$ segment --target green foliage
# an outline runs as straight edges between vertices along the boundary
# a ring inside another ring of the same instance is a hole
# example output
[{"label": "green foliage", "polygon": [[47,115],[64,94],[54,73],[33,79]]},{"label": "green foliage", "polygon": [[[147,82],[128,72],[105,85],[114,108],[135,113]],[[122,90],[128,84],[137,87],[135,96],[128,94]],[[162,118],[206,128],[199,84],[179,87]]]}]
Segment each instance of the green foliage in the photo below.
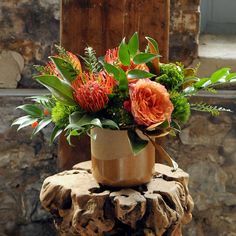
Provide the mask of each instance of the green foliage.
[{"label": "green foliage", "polygon": [[137,79],[148,78],[154,77],[155,75],[146,71],[137,69],[132,69],[134,70],[129,70],[128,73],[128,78],[133,78]]},{"label": "green foliage", "polygon": [[193,110],[198,111],[211,113],[212,116],[218,116],[219,114],[219,112],[224,112],[222,111],[229,112],[233,112],[229,109],[223,108],[224,107],[213,106],[208,104],[202,103],[195,103],[191,104],[190,108]]},{"label": "green foliage", "polygon": [[148,142],[147,140],[144,140],[140,138],[138,134],[137,134],[135,130],[131,129],[128,129],[127,134],[128,132],[128,137],[132,150],[132,151],[135,156],[140,153],[143,149],[144,148],[147,146]]},{"label": "green foliage", "polygon": [[122,96],[116,93],[117,94],[114,94],[112,98],[110,98],[108,105],[104,111],[102,111],[104,115],[104,116],[118,124],[120,128],[121,127],[128,126],[134,123],[133,117],[132,117],[131,113],[127,111],[124,107],[124,102],[127,98],[127,96]]},{"label": "green foliage", "polygon": [[219,85],[223,83],[234,81],[236,77],[236,73],[230,73],[230,68],[221,68],[215,72],[208,78],[203,78],[199,80],[199,81],[194,84],[194,88],[197,90],[201,90],[210,88],[208,87],[213,87],[217,85]]},{"label": "green foliage", "polygon": [[190,115],[190,105],[187,98],[182,95],[177,93],[173,93],[172,95],[171,93],[171,100],[173,104],[174,108],[174,110],[172,114],[173,119],[174,119],[181,123],[181,124],[185,124],[189,119]]},{"label": "green foliage", "polygon": [[57,77],[52,75],[42,75],[34,77],[36,80],[47,88],[52,94],[54,96],[60,101],[65,104],[70,105],[75,105],[75,102],[72,93],[72,89],[70,85],[61,80]]},{"label": "green foliage", "polygon": [[184,80],[184,76],[183,72],[180,67],[179,67],[174,64],[170,63],[168,64],[160,64],[160,76],[156,78],[156,81],[164,85],[169,91],[176,90],[181,86]]},{"label": "green foliage", "polygon": [[130,65],[130,57],[129,50],[128,46],[125,41],[125,37],[121,42],[120,44],[118,53],[119,59],[123,65],[128,66]]},{"label": "green foliage", "polygon": [[35,118],[39,118],[43,116],[43,112],[37,105],[33,104],[23,104],[25,105],[18,106],[17,109],[20,109],[27,113],[29,115]]},{"label": "green foliage", "polygon": [[62,103],[58,101],[57,101],[55,105],[52,109],[52,115],[51,113],[52,118],[52,121],[60,128],[65,128],[69,123],[69,115],[71,114],[79,108],[76,106],[69,106]]},{"label": "green foliage", "polygon": [[149,62],[153,60],[153,59],[158,57],[158,55],[150,53],[141,53],[137,54],[133,59],[133,62],[136,64],[141,64]]},{"label": "green foliage", "polygon": [[[150,37],[145,37],[148,42],[148,46],[149,48],[152,52],[153,54],[155,51],[156,54],[160,54],[159,53],[158,43],[152,38]],[[152,47],[152,51],[151,49]]]},{"label": "green foliage", "polygon": [[55,57],[51,56],[53,57],[49,57],[56,67],[59,73],[65,81],[66,81],[70,84],[78,75],[79,74],[79,70],[75,69],[72,65],[72,63],[67,60],[63,58]]},{"label": "green foliage", "polygon": [[47,110],[51,110],[55,105],[55,99],[51,96],[46,95],[44,96],[32,96],[28,98],[32,100],[30,101],[32,101],[39,104],[43,107],[49,109]]},{"label": "green foliage", "polygon": [[137,53],[139,49],[139,41],[138,34],[136,31],[130,39],[128,43],[128,48],[130,55],[131,58],[135,56]]},{"label": "green foliage", "polygon": [[32,135],[35,135],[49,124],[51,123],[52,119],[48,117],[47,117],[43,119],[38,123],[38,124],[36,128],[33,130]]},{"label": "green foliage", "polygon": [[96,73],[100,71],[102,67],[101,63],[98,60],[96,56],[96,54],[95,50],[91,47],[86,47],[85,50],[84,56],[80,58],[84,59],[83,60],[85,64],[86,69],[90,72],[92,73]]}]

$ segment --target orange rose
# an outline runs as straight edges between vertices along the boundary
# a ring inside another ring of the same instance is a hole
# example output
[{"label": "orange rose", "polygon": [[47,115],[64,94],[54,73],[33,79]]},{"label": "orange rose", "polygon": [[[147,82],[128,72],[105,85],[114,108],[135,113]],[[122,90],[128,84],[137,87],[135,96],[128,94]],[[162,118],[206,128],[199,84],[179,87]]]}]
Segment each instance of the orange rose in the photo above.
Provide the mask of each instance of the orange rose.
[{"label": "orange rose", "polygon": [[131,111],[137,124],[142,125],[149,126],[166,120],[170,121],[172,112],[174,108],[169,98],[169,94],[164,86],[156,82],[154,82],[148,79],[140,79],[136,84],[132,84],[130,88]]}]

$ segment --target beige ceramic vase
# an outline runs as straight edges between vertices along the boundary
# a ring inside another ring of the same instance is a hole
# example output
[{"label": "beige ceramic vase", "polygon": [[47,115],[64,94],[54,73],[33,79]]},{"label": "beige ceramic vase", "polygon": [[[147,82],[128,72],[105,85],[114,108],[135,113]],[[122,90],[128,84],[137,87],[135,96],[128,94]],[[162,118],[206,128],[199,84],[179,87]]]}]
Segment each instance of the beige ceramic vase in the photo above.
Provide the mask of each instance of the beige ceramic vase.
[{"label": "beige ceramic vase", "polygon": [[151,180],[153,174],[155,161],[155,148],[150,142],[138,155],[134,156],[132,153],[130,145],[128,139],[127,131],[103,129],[95,128],[91,130],[91,134],[96,134],[96,140],[91,140],[91,149],[92,171],[94,177],[98,183],[109,186],[118,187],[126,187],[135,186],[147,183]]}]

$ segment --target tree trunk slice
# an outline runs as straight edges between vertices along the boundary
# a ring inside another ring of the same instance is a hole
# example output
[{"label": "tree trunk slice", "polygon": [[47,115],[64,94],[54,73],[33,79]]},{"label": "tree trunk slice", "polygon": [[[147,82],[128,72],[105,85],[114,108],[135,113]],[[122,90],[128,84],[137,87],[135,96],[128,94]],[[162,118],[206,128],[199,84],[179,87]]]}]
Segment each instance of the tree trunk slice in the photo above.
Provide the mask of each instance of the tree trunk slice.
[{"label": "tree trunk slice", "polygon": [[40,195],[40,199],[43,207],[53,215],[56,227],[60,233],[65,236],[72,236],[79,235],[84,236],[109,235],[136,235],[159,236],[163,235],[178,236],[182,236],[181,226],[190,222],[192,217],[193,201],[188,191],[188,183],[189,175],[180,169],[174,172],[170,167],[160,164],[155,165],[156,172],[151,182],[146,185],[123,189],[105,187],[98,184],[93,177],[91,173],[91,161],[76,164],[73,170],[65,171],[47,178],[43,184]]}]

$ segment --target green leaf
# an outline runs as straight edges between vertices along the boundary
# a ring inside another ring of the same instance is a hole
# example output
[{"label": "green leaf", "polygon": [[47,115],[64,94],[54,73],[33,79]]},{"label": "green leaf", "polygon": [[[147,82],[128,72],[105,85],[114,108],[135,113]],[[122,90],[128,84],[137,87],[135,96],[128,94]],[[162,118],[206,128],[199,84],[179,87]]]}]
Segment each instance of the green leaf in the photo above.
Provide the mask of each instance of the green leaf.
[{"label": "green leaf", "polygon": [[218,70],[212,74],[210,78],[212,83],[215,83],[219,81],[217,80],[219,80],[226,77],[228,74],[229,76],[229,72],[230,68],[223,68],[219,70]]},{"label": "green leaf", "polygon": [[138,34],[136,31],[130,39],[128,43],[128,49],[131,57],[134,57],[138,51],[139,47],[139,41]]},{"label": "green leaf", "polygon": [[141,64],[146,63],[153,60],[153,59],[158,57],[158,55],[150,53],[139,53],[141,54],[137,54],[133,59],[133,62],[136,64]]},{"label": "green leaf", "polygon": [[42,120],[41,120],[38,125],[34,130],[32,134],[33,135],[37,134],[37,133],[49,124],[52,120],[51,118],[46,118]]},{"label": "green leaf", "polygon": [[58,71],[64,80],[68,82],[70,84],[76,77],[79,73],[79,71],[76,71],[70,63],[64,59],[56,57],[50,56],[52,57],[49,57],[55,65]]},{"label": "green leaf", "polygon": [[194,88],[196,87],[190,86],[188,87],[187,87],[182,91],[185,96],[190,96],[194,94],[196,94],[194,93],[198,91]]},{"label": "green leaf", "polygon": [[[84,126],[94,126],[102,128],[102,124],[100,120],[101,119],[95,118],[93,116],[86,114],[85,114],[82,116],[77,116],[78,114],[73,113],[70,118],[70,123],[67,127],[67,129],[70,128],[78,128],[78,129]],[[76,115],[78,118],[78,120],[76,120]]]},{"label": "green leaf", "polygon": [[146,71],[137,69],[132,70],[128,71],[128,78],[142,79],[143,78],[150,78],[154,76],[155,76],[155,75]]},{"label": "green leaf", "polygon": [[87,134],[91,139],[95,141],[97,137],[97,134],[95,133],[87,132]]},{"label": "green leaf", "polygon": [[117,123],[112,120],[108,119],[103,119],[101,120],[102,126],[103,127],[114,129],[119,129],[119,127]]},{"label": "green leaf", "polygon": [[120,67],[119,69],[119,90],[122,91],[127,91],[128,89],[128,79],[126,74]]},{"label": "green leaf", "polygon": [[18,118],[12,122],[11,126],[18,125],[19,125],[25,122],[25,121],[32,120],[32,117],[29,115],[25,116],[23,116]]},{"label": "green leaf", "polygon": [[85,113],[80,111],[76,111],[72,113],[69,117],[69,123],[75,123],[82,118]]},{"label": "green leaf", "polygon": [[154,51],[155,49],[155,53],[158,54],[159,54],[159,51],[158,44],[153,38],[149,37],[145,37],[149,44],[151,44],[151,46],[152,46],[154,50],[151,51]]},{"label": "green leaf", "polygon": [[123,65],[128,66],[130,65],[130,56],[129,52],[128,47],[125,41],[125,38],[124,38],[121,43],[119,47],[118,56],[119,54],[119,59]]},{"label": "green leaf", "polygon": [[114,79],[119,80],[119,76],[120,74],[119,69],[114,66],[115,65],[109,64],[104,62],[104,66],[106,71],[110,74],[113,74],[114,78]]},{"label": "green leaf", "polygon": [[147,140],[144,140],[139,137],[137,133],[133,130],[130,129],[126,132],[128,133],[128,137],[132,150],[133,154],[136,155],[139,153],[147,146],[148,142]]},{"label": "green leaf", "polygon": [[17,130],[18,131],[23,128],[30,125],[38,120],[36,119],[38,118],[31,118],[33,117],[29,118],[30,119],[26,120],[20,124]]},{"label": "green leaf", "polygon": [[33,116],[34,118],[37,117],[42,117],[43,115],[43,111],[35,105],[31,104],[27,104],[19,106],[18,105],[17,109],[20,109],[24,111],[29,115]]},{"label": "green leaf", "polygon": [[55,126],[51,134],[50,139],[50,143],[54,143],[53,142],[62,132],[63,131],[60,127],[56,126]]},{"label": "green leaf", "polygon": [[236,73],[230,73],[225,79],[226,81],[230,81],[231,79],[235,79],[236,77]]},{"label": "green leaf", "polygon": [[67,105],[76,105],[76,104],[73,98],[72,92],[72,88],[68,84],[63,81],[59,79],[55,76],[51,75],[41,75],[36,77],[35,77],[37,81],[43,85],[51,92],[53,96],[55,96],[58,100]]},{"label": "green leaf", "polygon": [[200,88],[202,87],[207,83],[209,82],[207,81],[212,81],[208,78],[201,78],[199,81],[194,84],[195,89],[196,88]]}]

